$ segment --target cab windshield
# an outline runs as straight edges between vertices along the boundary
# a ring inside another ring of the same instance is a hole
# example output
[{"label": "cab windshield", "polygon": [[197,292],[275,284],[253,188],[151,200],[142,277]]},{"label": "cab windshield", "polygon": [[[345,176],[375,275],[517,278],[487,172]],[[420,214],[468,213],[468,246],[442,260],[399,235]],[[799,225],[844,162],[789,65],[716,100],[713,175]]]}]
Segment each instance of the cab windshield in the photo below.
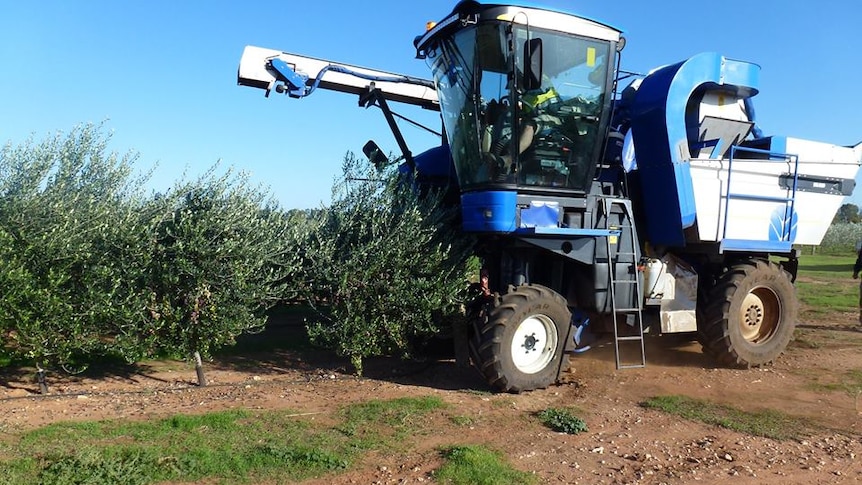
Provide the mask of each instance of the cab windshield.
[{"label": "cab windshield", "polygon": [[[461,188],[469,190],[491,186],[521,186],[585,191],[589,187],[602,146],[601,140],[608,115],[608,101],[610,43],[556,32],[529,29],[506,22],[487,22],[467,27],[442,40],[428,51],[428,57],[437,86],[443,118]],[[525,79],[525,50],[533,39],[541,39],[541,48],[536,55],[541,55],[540,79]]]}]

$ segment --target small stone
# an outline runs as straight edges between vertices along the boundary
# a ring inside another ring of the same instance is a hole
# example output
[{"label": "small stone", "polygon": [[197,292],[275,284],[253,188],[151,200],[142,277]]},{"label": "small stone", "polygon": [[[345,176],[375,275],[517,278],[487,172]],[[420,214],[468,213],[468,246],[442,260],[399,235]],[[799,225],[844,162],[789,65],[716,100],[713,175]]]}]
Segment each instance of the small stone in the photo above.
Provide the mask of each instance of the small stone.
[{"label": "small stone", "polygon": [[731,462],[733,461],[733,457],[728,453],[722,456],[723,459],[729,462]]},{"label": "small stone", "polygon": [[593,448],[591,451],[591,453],[595,453],[602,454],[604,453],[604,447],[600,446],[600,447]]}]

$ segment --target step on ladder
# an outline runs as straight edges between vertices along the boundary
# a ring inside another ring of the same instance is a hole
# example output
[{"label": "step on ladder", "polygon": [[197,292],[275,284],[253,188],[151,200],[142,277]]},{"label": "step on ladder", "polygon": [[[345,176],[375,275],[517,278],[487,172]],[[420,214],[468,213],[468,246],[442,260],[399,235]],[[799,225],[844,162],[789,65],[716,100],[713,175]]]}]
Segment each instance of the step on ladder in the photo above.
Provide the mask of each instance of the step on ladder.
[{"label": "step on ladder", "polygon": [[[625,199],[613,198],[603,198],[606,229],[619,231],[619,236],[610,235],[605,237],[610,281],[608,292],[613,318],[616,369],[642,368],[646,366],[642,313],[641,284],[638,275],[639,256],[635,251],[637,244],[635,229],[629,201]],[[635,296],[635,307],[630,307],[630,301],[621,307],[617,300],[617,285],[630,285]],[[639,359],[632,361],[624,360],[621,355],[621,342],[625,348],[631,348],[633,342],[639,349]],[[616,206],[620,209],[617,213],[622,215],[620,227],[616,227],[610,220]],[[630,242],[631,250],[619,251],[620,241],[626,239]],[[624,328],[630,328],[630,331],[620,331],[620,315],[624,316]]]}]

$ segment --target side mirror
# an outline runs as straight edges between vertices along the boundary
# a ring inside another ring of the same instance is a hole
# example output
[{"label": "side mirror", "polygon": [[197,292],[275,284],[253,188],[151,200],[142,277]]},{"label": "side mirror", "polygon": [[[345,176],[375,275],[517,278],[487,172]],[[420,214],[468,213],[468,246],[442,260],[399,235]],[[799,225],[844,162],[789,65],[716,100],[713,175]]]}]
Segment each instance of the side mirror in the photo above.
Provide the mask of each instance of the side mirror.
[{"label": "side mirror", "polygon": [[621,36],[616,46],[616,50],[618,53],[623,51],[626,45],[626,38]]},{"label": "side mirror", "polygon": [[536,38],[525,41],[524,50],[525,54],[524,61],[524,90],[529,91],[541,88],[541,82],[543,74],[543,44],[541,38]]},{"label": "side mirror", "polygon": [[379,147],[373,140],[369,140],[363,147],[362,150],[365,155],[372,163],[377,170],[381,170],[389,164],[389,160]]}]

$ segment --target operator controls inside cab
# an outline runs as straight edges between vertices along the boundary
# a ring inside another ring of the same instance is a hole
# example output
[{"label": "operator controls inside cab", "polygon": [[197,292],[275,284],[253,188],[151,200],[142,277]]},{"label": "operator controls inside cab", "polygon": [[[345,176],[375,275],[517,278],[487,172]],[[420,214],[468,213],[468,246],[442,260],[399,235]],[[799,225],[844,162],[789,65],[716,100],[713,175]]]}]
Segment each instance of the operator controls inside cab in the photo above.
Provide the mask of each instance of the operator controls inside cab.
[{"label": "operator controls inside cab", "polygon": [[460,186],[463,191],[495,190],[588,192],[603,146],[610,110],[614,53],[620,38],[617,30],[583,19],[573,22],[571,17],[544,10],[462,2],[448,19],[439,23],[417,42],[420,55],[425,57],[432,71],[439,95],[442,114]]}]

